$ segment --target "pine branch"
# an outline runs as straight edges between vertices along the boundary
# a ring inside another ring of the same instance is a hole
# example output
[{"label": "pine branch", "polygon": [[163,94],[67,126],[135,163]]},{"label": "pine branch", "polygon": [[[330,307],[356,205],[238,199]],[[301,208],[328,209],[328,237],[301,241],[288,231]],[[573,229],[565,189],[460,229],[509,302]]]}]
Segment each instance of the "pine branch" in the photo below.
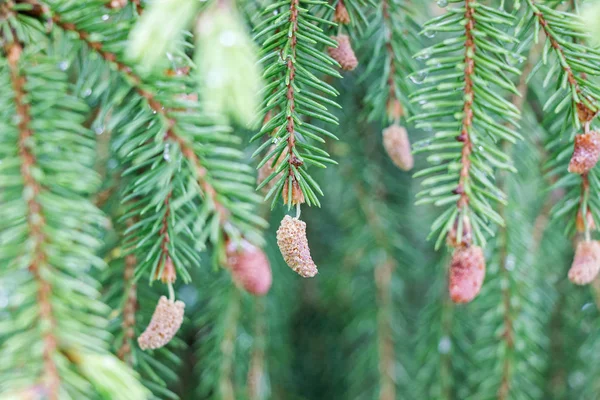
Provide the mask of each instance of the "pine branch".
[{"label": "pine branch", "polygon": [[[91,51],[99,55],[116,70],[135,93],[127,96],[125,110],[137,103],[142,107],[134,121],[120,119],[118,124],[121,132],[127,132],[120,150],[124,162],[131,163],[125,174],[133,177],[126,199],[133,201],[127,216],[141,214],[153,207],[157,214],[148,214],[127,231],[127,241],[140,260],[136,278],[150,269],[150,279],[160,276],[166,263],[172,261],[185,281],[190,276],[183,266],[198,265],[197,249],[202,249],[207,238],[215,245],[222,245],[224,235],[236,240],[243,236],[256,243],[261,243],[261,237],[255,226],[264,226],[264,221],[251,212],[252,205],[259,198],[251,192],[249,168],[239,162],[241,153],[228,146],[237,139],[226,135],[227,128],[215,124],[213,118],[202,113],[199,103],[183,97],[192,85],[185,75],[140,77],[124,60],[125,41],[131,21],[107,27],[115,32],[104,42],[93,38],[109,37],[88,22],[88,14],[82,14],[72,1],[58,1],[51,4],[55,24],[65,30],[75,32]],[[197,199],[202,199],[202,207],[197,207]],[[155,215],[160,217],[158,224]]]},{"label": "pine branch", "polygon": [[25,87],[27,78],[21,75],[19,63],[23,49],[19,43],[8,43],[5,48],[14,96],[15,111],[19,121],[17,126],[19,133],[18,144],[23,184],[23,189],[30,192],[27,207],[26,217],[29,236],[34,244],[28,268],[37,286],[37,300],[39,307],[38,325],[42,327],[43,351],[44,375],[43,379],[46,383],[48,397],[52,400],[59,399],[60,378],[55,359],[57,350],[56,321],[51,300],[53,288],[42,270],[47,268],[48,253],[44,247],[48,239],[45,232],[47,230],[44,210],[39,201],[39,197],[43,192],[42,184],[32,176],[32,170],[39,168],[36,158],[30,147],[33,133],[30,127],[31,118],[30,107],[25,101],[26,94]]},{"label": "pine branch", "polygon": [[[83,126],[87,106],[70,94],[72,90],[65,73],[57,69],[58,61],[46,55],[44,39],[34,44],[25,25],[37,27],[30,16],[8,10],[12,17],[0,19],[7,58],[0,58],[1,113],[0,118],[0,155],[2,159],[0,201],[0,260],[3,266],[0,276],[11,305],[0,326],[0,355],[1,393],[8,398],[20,397],[36,391],[51,399],[105,395],[120,400],[126,386],[131,400],[144,398],[147,394],[136,381],[133,373],[106,350],[105,318],[106,306],[98,300],[98,283],[89,275],[93,267],[103,267],[103,262],[95,256],[107,221],[88,199],[98,189],[99,179],[92,169],[94,156],[94,134]],[[110,382],[106,368],[111,368],[120,378]]]},{"label": "pine branch", "polygon": [[[531,34],[537,42],[538,30],[542,30],[547,38],[542,59],[534,68],[534,73],[547,65],[543,86],[554,83],[555,88],[551,96],[543,98],[544,110],[553,108],[555,116],[546,116],[545,126],[554,133],[547,145],[553,156],[548,164],[549,175],[558,178],[554,184],[554,188],[565,187],[567,192],[564,201],[557,204],[552,213],[554,217],[560,217],[566,214],[572,215],[567,226],[567,231],[573,231],[578,218],[577,225],[582,225],[587,241],[590,237],[590,232],[593,228],[594,220],[598,220],[600,205],[593,195],[598,189],[598,178],[596,169],[581,174],[581,181],[573,174],[566,174],[564,163],[572,151],[575,131],[583,124],[583,134],[589,133],[591,123],[598,111],[598,103],[600,92],[597,86],[589,76],[597,76],[600,72],[599,51],[585,44],[587,37],[583,24],[579,17],[564,11],[556,10],[557,4],[541,4],[532,0],[527,1],[534,24],[534,30]],[[577,216],[570,214],[574,210]],[[557,127],[558,122],[563,126]]]},{"label": "pine branch", "polygon": [[195,372],[199,378],[195,383],[197,384],[196,391],[201,398],[211,398],[227,400],[232,400],[243,396],[243,387],[237,379],[243,375],[237,372],[241,369],[247,369],[247,365],[235,362],[246,355],[239,352],[239,344],[237,338],[241,333],[242,299],[240,291],[232,285],[222,285],[230,280],[223,275],[222,278],[205,291],[205,300],[198,317],[194,322],[197,328],[196,357],[198,361],[195,367]]},{"label": "pine branch", "polygon": [[367,66],[363,74],[362,79],[376,80],[368,87],[365,102],[370,109],[367,119],[371,121],[377,120],[385,123],[398,122],[401,117],[410,116],[414,110],[408,96],[415,89],[405,77],[416,72],[417,67],[412,55],[417,51],[414,42],[419,43],[417,28],[417,23],[413,20],[410,9],[403,2],[389,1],[382,1],[372,18],[366,32],[361,47],[366,49],[363,59],[368,60]]},{"label": "pine branch", "polygon": [[470,319],[467,310],[458,308],[447,298],[440,297],[438,293],[444,293],[439,286],[446,283],[439,278],[430,289],[432,295],[428,305],[421,310],[414,342],[412,343],[419,368],[414,379],[412,398],[429,398],[444,399],[467,398],[466,386],[469,354],[466,350],[472,346],[467,335],[471,329]]},{"label": "pine branch", "polygon": [[[495,143],[500,140],[516,141],[521,136],[503,124],[505,120],[513,126],[518,126],[519,111],[499,93],[518,92],[507,74],[519,74],[518,70],[507,61],[514,54],[504,48],[518,41],[508,33],[502,32],[499,27],[511,27],[514,23],[514,17],[500,10],[486,6],[474,0],[466,0],[463,7],[449,9],[447,13],[425,24],[424,32],[464,32],[459,36],[454,36],[416,54],[417,58],[426,58],[426,68],[420,73],[427,76],[423,82],[432,85],[414,92],[411,100],[422,103],[422,113],[412,118],[418,127],[436,131],[435,137],[414,145],[415,153],[426,151],[435,152],[428,159],[434,166],[421,171],[414,176],[429,176],[422,184],[427,187],[418,196],[418,204],[432,203],[437,206],[454,205],[446,209],[432,225],[432,234],[438,234],[436,249],[440,246],[447,233],[456,225],[457,237],[456,242],[461,243],[468,230],[463,221],[468,220],[472,230],[473,242],[481,245],[485,244],[485,234],[494,235],[489,226],[492,222],[501,226],[504,222],[491,205],[491,201],[505,203],[506,198],[494,183],[493,168],[515,171],[510,159]],[[460,61],[461,71],[456,71],[456,65]]]},{"label": "pine branch", "polygon": [[[319,126],[302,120],[309,118],[337,125],[337,118],[327,110],[327,106],[338,107],[335,102],[316,92],[320,91],[329,96],[336,96],[338,92],[314,74],[341,77],[333,67],[340,65],[326,54],[314,47],[321,46],[337,47],[337,43],[325,35],[320,25],[333,24],[312,13],[310,8],[302,8],[300,0],[290,0],[289,6],[266,7],[263,13],[265,20],[255,28],[257,40],[269,33],[263,44],[264,78],[272,81],[265,88],[269,93],[263,102],[262,114],[267,116],[261,130],[252,140],[256,140],[270,131],[270,138],[260,146],[255,155],[265,151],[269,145],[273,145],[259,164],[258,169],[269,162],[274,170],[258,187],[263,187],[273,181],[272,187],[265,199],[273,197],[272,206],[282,195],[289,207],[306,201],[308,205],[321,205],[315,193],[323,195],[323,191],[309,173],[306,166],[313,165],[324,169],[327,163],[335,163],[327,152],[311,144],[312,140],[324,143],[323,136],[337,139],[334,135]],[[325,8],[326,2],[312,1],[306,5],[316,9]],[[292,195],[292,191],[302,193],[303,201]],[[269,113],[277,107],[281,110],[274,115]]]}]

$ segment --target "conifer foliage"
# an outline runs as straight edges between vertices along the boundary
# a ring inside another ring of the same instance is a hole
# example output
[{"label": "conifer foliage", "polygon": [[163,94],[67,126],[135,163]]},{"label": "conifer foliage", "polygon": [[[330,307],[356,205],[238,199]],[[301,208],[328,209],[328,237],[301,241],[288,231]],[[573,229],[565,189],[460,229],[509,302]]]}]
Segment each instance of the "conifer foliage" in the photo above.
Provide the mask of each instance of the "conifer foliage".
[{"label": "conifer foliage", "polygon": [[401,399],[591,399],[599,397],[596,350],[600,345],[600,248],[597,228],[600,223],[600,136],[596,121],[600,108],[600,43],[595,36],[600,25],[600,5],[585,0],[259,0],[0,0],[0,399]]}]

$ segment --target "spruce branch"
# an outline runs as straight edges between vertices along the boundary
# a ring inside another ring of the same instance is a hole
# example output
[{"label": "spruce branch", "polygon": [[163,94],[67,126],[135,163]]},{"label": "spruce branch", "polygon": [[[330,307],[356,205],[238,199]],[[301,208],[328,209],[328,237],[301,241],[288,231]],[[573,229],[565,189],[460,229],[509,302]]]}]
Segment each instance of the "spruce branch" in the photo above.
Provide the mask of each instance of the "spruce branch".
[{"label": "spruce branch", "polygon": [[31,148],[31,143],[33,132],[30,127],[31,118],[30,107],[26,100],[25,84],[27,78],[21,74],[19,63],[23,49],[20,44],[15,42],[6,44],[5,48],[14,98],[15,109],[19,121],[17,127],[19,132],[18,145],[24,191],[28,191],[26,219],[29,236],[34,243],[28,268],[37,284],[37,300],[39,308],[39,312],[37,324],[42,329],[43,349],[43,380],[46,384],[48,399],[53,400],[58,399],[60,386],[60,377],[55,360],[57,351],[56,320],[51,299],[53,289],[51,284],[45,276],[44,269],[48,268],[48,255],[45,245],[47,241],[45,211],[38,199],[44,190],[41,184],[33,175],[33,171],[38,168],[36,157]]},{"label": "spruce branch", "polygon": [[[98,282],[90,275],[94,268],[104,265],[95,254],[106,225],[106,219],[88,199],[98,190],[99,178],[92,169],[95,155],[93,133],[83,126],[88,108],[74,96],[66,74],[57,68],[58,62],[44,51],[46,42],[32,43],[23,25],[31,16],[16,14],[14,18],[0,19],[0,29],[4,34],[12,29],[11,36],[3,36],[7,58],[0,58],[0,85],[2,89],[0,128],[0,155],[2,159],[0,201],[3,206],[0,211],[0,259],[4,266],[0,272],[3,287],[8,288],[8,298],[11,305],[1,324],[0,391],[3,397],[15,398],[36,388],[46,397],[53,399],[65,397],[75,398],[104,395],[116,399],[122,399],[123,388],[127,387],[130,399],[143,399],[147,394],[132,372],[107,350],[106,319],[107,307],[99,301]],[[111,380],[106,370],[106,365],[111,365],[120,380]]]},{"label": "spruce branch", "polygon": [[366,53],[361,57],[368,61],[361,79],[374,79],[376,83],[369,86],[365,98],[365,102],[369,109],[367,116],[368,121],[380,121],[384,123],[400,123],[400,118],[410,116],[413,112],[413,107],[409,100],[409,96],[413,90],[412,80],[419,81],[415,76],[410,80],[405,77],[415,73],[417,69],[416,63],[412,56],[417,50],[415,43],[422,41],[418,37],[418,26],[413,17],[412,12],[404,2],[390,1],[382,1],[371,18],[360,47]]},{"label": "spruce branch", "polygon": [[[557,4],[542,4],[533,0],[528,0],[527,5],[531,13],[523,17],[525,22],[529,17],[534,23],[533,32],[525,31],[537,41],[539,29],[545,34],[546,42],[542,58],[534,68],[534,73],[545,67],[545,75],[542,79],[543,88],[553,83],[555,87],[551,95],[543,97],[543,110],[553,109],[555,116],[545,116],[544,123],[547,129],[553,133],[546,146],[553,155],[547,165],[549,175],[555,178],[554,188],[563,187],[567,190],[564,201],[557,203],[552,215],[557,218],[569,213],[570,219],[567,230],[572,231],[576,228],[584,232],[584,236],[588,241],[599,215],[599,204],[593,195],[598,189],[597,169],[576,171],[581,175],[580,181],[576,175],[566,173],[564,164],[565,160],[573,151],[573,138],[575,138],[575,153],[577,153],[578,141],[592,136],[591,125],[598,112],[598,104],[600,93],[593,77],[600,75],[600,52],[586,43],[589,36],[585,31],[582,20],[571,12],[556,10]],[[569,165],[569,172],[573,166],[574,157]],[[576,132],[583,126],[583,133]],[[576,10],[573,3],[570,10]]]},{"label": "spruce branch", "polygon": [[246,357],[246,354],[240,354],[240,347],[237,339],[242,330],[243,302],[242,293],[233,285],[229,284],[229,278],[223,275],[204,290],[205,298],[195,323],[197,335],[196,347],[196,355],[197,361],[194,371],[199,377],[196,389],[197,395],[203,398],[210,398],[232,400],[242,396],[245,391],[244,386],[237,379],[244,376],[240,370],[247,370],[248,364],[236,362],[240,356]]},{"label": "spruce branch", "polygon": [[445,210],[432,225],[432,235],[437,234],[436,249],[451,230],[457,231],[455,243],[461,243],[472,235],[473,244],[485,245],[485,236],[494,234],[488,225],[495,224],[502,225],[504,222],[490,202],[506,203],[506,199],[494,182],[494,169],[514,170],[510,158],[495,144],[500,140],[516,141],[521,137],[515,130],[507,127],[503,121],[518,127],[519,112],[511,102],[504,98],[502,93],[518,91],[508,75],[520,73],[509,61],[515,55],[504,47],[516,44],[517,39],[498,28],[513,26],[515,18],[501,10],[489,7],[474,0],[466,0],[463,7],[449,9],[447,13],[426,23],[423,32],[463,32],[416,54],[416,58],[426,58],[426,68],[419,73],[428,76],[422,81],[428,86],[413,93],[412,101],[420,103],[422,112],[412,118],[418,127],[436,131],[435,135],[415,145],[415,152],[436,152],[427,158],[434,165],[417,173],[415,177],[428,176],[422,183],[426,187],[418,196],[418,204],[432,203],[437,206],[453,205]]},{"label": "spruce branch", "polygon": [[[127,173],[138,175],[131,183],[127,198],[135,201],[128,211],[131,215],[138,214],[151,207],[155,207],[161,219],[159,226],[151,215],[136,223],[128,232],[128,243],[139,248],[140,240],[146,243],[136,276],[150,269],[150,279],[159,274],[165,264],[171,259],[185,280],[190,276],[182,267],[186,265],[196,265],[200,262],[191,246],[201,249],[207,237],[215,245],[220,244],[222,235],[237,239],[243,236],[256,243],[261,243],[261,238],[255,226],[264,226],[264,221],[250,212],[249,208],[259,198],[250,192],[248,169],[239,162],[240,152],[226,147],[235,140],[225,135],[227,128],[214,124],[214,119],[202,113],[197,102],[182,97],[191,85],[185,75],[142,77],[122,59],[126,41],[104,42],[93,39],[99,32],[87,26],[87,16],[80,14],[71,1],[60,1],[50,5],[55,24],[65,30],[75,32],[91,51],[97,53],[125,79],[137,96],[129,97],[130,102],[149,105],[150,112],[139,112],[138,121],[131,124],[137,129],[127,137],[122,151],[123,157],[133,163]],[[152,184],[159,176],[162,183],[160,190],[150,198]],[[127,30],[114,25],[115,37],[125,38]],[[182,157],[183,174],[176,172],[178,157]],[[202,209],[195,211],[196,196],[202,200]],[[227,146],[216,153],[211,153],[217,144]],[[121,130],[127,131],[129,121],[121,121]],[[152,136],[139,121],[145,121],[151,128]],[[153,163],[161,168],[152,170],[143,168]],[[187,226],[191,221],[194,215],[193,232]],[[139,144],[143,145],[132,152]]]},{"label": "spruce branch", "polygon": [[[288,206],[304,203],[321,206],[316,194],[324,195],[322,190],[306,169],[308,165],[325,168],[327,163],[335,163],[326,151],[312,145],[312,141],[324,143],[323,136],[337,139],[330,132],[314,124],[302,120],[310,118],[337,125],[337,118],[327,110],[327,106],[337,107],[336,103],[315,91],[320,91],[329,96],[335,96],[339,93],[317,76],[322,74],[341,77],[333,67],[340,65],[329,56],[319,50],[317,46],[337,47],[336,42],[326,36],[319,24],[328,25],[333,24],[311,13],[311,8],[303,8],[300,0],[290,0],[288,7],[268,7],[263,11],[264,21],[256,26],[256,40],[270,33],[263,43],[264,78],[272,81],[265,88],[270,92],[263,101],[262,114],[267,116],[260,131],[251,140],[256,140],[268,132],[271,136],[254,154],[259,154],[273,144],[257,167],[259,168],[268,163],[275,169],[258,187],[264,187],[273,180],[272,188],[265,198],[272,198],[272,207],[281,195]],[[326,6],[326,2],[312,1],[306,4],[318,9]],[[269,112],[277,108],[281,109],[274,116]],[[293,191],[302,194],[294,196]]]}]

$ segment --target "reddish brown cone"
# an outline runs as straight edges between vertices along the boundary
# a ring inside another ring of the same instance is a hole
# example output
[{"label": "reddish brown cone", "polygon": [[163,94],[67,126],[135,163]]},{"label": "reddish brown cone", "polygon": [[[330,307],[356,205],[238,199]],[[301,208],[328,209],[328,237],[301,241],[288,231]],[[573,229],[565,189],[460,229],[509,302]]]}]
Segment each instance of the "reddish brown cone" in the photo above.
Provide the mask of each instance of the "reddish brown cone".
[{"label": "reddish brown cone", "polygon": [[242,288],[249,293],[258,296],[262,296],[268,293],[272,283],[272,274],[269,262],[266,255],[263,251],[246,240],[242,240],[239,245],[233,242],[227,243],[226,248],[227,263],[232,275],[233,280],[237,286]]},{"label": "reddish brown cone", "polygon": [[584,124],[593,120],[597,114],[597,112],[590,109],[584,104],[582,102],[578,102],[580,103],[577,103],[577,112],[580,122]]},{"label": "reddish brown cone", "polygon": [[406,129],[400,125],[394,124],[383,130],[383,142],[385,150],[390,158],[397,167],[405,171],[412,169],[414,162],[411,150],[410,143]]},{"label": "reddish brown cone", "polygon": [[591,283],[598,274],[600,270],[600,241],[582,241],[577,246],[573,263],[568,273],[569,280],[575,284],[580,285],[585,285]]},{"label": "reddish brown cone", "polygon": [[472,231],[470,222],[466,214],[463,218],[463,223],[461,239],[460,244],[457,237],[458,233],[458,222],[460,217],[457,217],[452,227],[448,233],[447,240],[448,245],[455,248],[460,247],[466,247],[471,245],[472,241]]},{"label": "reddish brown cone", "polygon": [[331,37],[338,43],[338,48],[329,47],[328,50],[330,56],[339,63],[342,69],[349,71],[353,70],[358,66],[358,61],[353,50],[350,42],[350,38],[346,35],[342,34],[340,35]]},{"label": "reddish brown cone", "polygon": [[587,228],[591,231],[595,230],[596,226],[591,212],[589,209],[587,210],[585,222],[582,213],[581,208],[580,208],[577,214],[576,219],[576,228],[578,232],[585,232],[585,223],[587,223]]},{"label": "reddish brown cone", "polygon": [[[293,205],[302,204],[306,201],[303,193],[297,181],[293,179],[291,195],[291,204]],[[283,199],[284,204],[288,204],[289,192],[289,180],[286,180],[282,193]]]},{"label": "reddish brown cone", "polygon": [[343,1],[339,0],[336,6],[334,16],[334,22],[341,24],[349,24],[351,21],[350,16],[346,7]]},{"label": "reddish brown cone", "polygon": [[477,246],[468,246],[470,247],[457,248],[454,252],[451,263],[449,274],[449,290],[451,300],[456,303],[467,303],[473,300],[479,292],[482,286],[485,276],[485,258],[482,249]]},{"label": "reddish brown cone", "polygon": [[156,280],[161,280],[164,284],[173,283],[176,281],[176,271],[173,263],[171,258],[167,255],[164,265],[162,269],[158,268],[156,271],[154,278]]},{"label": "reddish brown cone", "polygon": [[589,172],[596,164],[600,156],[600,137],[598,133],[593,131],[585,134],[576,135],[575,139],[574,150],[568,169],[569,172],[579,174],[583,174]]}]

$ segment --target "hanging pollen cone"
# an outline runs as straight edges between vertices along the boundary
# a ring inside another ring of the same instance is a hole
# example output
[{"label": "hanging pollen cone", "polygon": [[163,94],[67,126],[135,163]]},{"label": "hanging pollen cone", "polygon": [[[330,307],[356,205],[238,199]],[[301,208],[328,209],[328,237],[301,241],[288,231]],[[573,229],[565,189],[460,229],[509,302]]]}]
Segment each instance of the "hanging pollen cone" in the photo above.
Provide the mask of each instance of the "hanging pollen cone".
[{"label": "hanging pollen cone", "polygon": [[161,348],[171,341],[179,329],[183,321],[185,304],[181,301],[171,301],[162,295],[153,314],[150,322],[146,329],[138,338],[138,344],[142,350]]},{"label": "hanging pollen cone", "polygon": [[314,277],[318,271],[316,266],[311,257],[306,234],[306,223],[296,218],[286,215],[282,221],[277,233],[277,240],[278,246],[285,261],[289,267],[303,277]]}]

